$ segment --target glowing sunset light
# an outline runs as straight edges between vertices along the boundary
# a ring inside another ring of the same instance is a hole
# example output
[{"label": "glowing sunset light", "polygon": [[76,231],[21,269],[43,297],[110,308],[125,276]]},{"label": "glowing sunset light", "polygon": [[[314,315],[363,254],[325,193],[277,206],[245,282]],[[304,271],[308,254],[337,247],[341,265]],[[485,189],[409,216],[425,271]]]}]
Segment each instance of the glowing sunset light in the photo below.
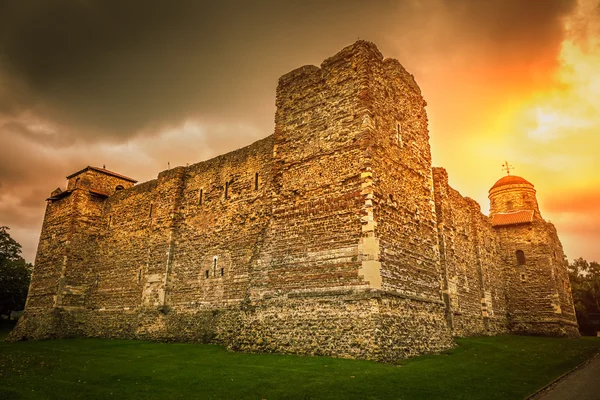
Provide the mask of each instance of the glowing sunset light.
[{"label": "glowing sunset light", "polygon": [[[574,14],[565,21],[565,35],[558,58],[559,63],[552,86],[537,95],[532,103],[524,107],[516,118],[522,128],[523,150],[516,155],[518,160],[527,160],[539,170],[538,175],[533,179],[542,194],[542,205],[546,210],[546,216],[555,222],[559,230],[568,233],[563,242],[571,255],[584,252],[583,248],[598,249],[600,210],[600,176],[597,172],[600,167],[598,150],[600,150],[600,32],[599,2],[595,1],[581,1]],[[591,258],[599,258],[600,250],[593,250]]]}]

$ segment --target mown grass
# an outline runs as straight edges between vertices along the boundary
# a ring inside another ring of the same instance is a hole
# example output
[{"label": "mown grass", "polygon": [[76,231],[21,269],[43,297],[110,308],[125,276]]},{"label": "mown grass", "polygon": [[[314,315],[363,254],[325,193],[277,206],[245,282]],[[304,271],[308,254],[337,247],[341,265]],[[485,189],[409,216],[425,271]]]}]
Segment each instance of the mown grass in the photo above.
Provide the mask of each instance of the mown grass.
[{"label": "mown grass", "polygon": [[182,399],[474,399],[521,399],[600,350],[600,338],[587,338],[578,340],[534,337],[502,336],[459,339],[456,348],[444,354],[418,357],[396,365],[322,357],[304,357],[289,355],[232,353],[213,345],[151,343],[141,341],[82,339],[11,343],[0,343],[0,399],[95,399],[99,398]]}]

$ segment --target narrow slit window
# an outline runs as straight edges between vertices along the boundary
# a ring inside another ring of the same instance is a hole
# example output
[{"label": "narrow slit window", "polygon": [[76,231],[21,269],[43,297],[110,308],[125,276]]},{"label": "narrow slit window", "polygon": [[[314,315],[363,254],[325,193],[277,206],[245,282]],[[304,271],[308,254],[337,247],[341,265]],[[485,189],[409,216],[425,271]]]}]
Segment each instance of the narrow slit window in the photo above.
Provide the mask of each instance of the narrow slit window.
[{"label": "narrow slit window", "polygon": [[258,172],[255,173],[254,188],[256,190],[258,190],[259,186],[259,176]]},{"label": "narrow slit window", "polygon": [[396,125],[396,141],[399,147],[403,147],[402,134],[401,124],[397,122]]},{"label": "narrow slit window", "polygon": [[216,255],[213,259],[213,276],[217,277],[216,276],[217,264],[218,257]]},{"label": "narrow slit window", "polygon": [[209,270],[206,270],[205,273],[205,278],[208,279],[209,277]]},{"label": "narrow slit window", "polygon": [[154,204],[150,203],[149,213],[148,217],[151,218],[152,218],[153,209],[153,205]]},{"label": "narrow slit window", "polygon": [[203,189],[200,189],[199,191],[199,195],[198,199],[199,205],[202,205],[203,203]]},{"label": "narrow slit window", "polygon": [[224,274],[224,268],[221,268],[220,270],[220,274],[223,278]]},{"label": "narrow slit window", "polygon": [[110,230],[112,223],[112,215],[109,215],[108,224],[108,229]]},{"label": "narrow slit window", "polygon": [[229,181],[227,181],[225,187],[225,191],[224,195],[225,199],[228,199],[229,197],[229,188],[230,184]]},{"label": "narrow slit window", "polygon": [[525,265],[526,261],[524,252],[521,250],[517,250],[516,252],[516,256],[518,265]]}]

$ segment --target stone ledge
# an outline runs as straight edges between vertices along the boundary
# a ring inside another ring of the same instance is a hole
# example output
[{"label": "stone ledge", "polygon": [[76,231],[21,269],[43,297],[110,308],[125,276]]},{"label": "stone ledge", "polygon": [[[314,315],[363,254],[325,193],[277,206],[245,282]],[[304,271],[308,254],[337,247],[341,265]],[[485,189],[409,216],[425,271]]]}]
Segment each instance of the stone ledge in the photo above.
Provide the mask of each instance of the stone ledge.
[{"label": "stone ledge", "polygon": [[535,320],[514,320],[510,321],[511,326],[512,325],[517,324],[553,324],[568,325],[573,326],[578,328],[578,324],[575,322],[565,319],[559,318],[555,318],[557,319]]},{"label": "stone ledge", "polygon": [[320,297],[343,296],[351,296],[357,299],[376,298],[380,298],[388,296],[412,300],[422,302],[443,305],[445,303],[441,300],[435,300],[413,295],[410,295],[388,290],[383,290],[367,288],[369,289],[334,289],[330,290],[308,291],[288,293],[287,298],[309,298]]}]

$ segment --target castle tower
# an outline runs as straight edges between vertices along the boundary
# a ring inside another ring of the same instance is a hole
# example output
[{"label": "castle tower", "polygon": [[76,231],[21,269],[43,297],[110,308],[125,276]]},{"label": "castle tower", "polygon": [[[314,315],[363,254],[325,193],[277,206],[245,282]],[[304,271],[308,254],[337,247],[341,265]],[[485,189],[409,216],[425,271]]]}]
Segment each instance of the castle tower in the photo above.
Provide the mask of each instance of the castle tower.
[{"label": "castle tower", "polygon": [[61,311],[84,308],[92,283],[89,261],[97,249],[97,235],[104,225],[102,219],[105,199],[117,191],[132,187],[136,181],[132,179],[105,169],[89,166],[68,176],[66,190],[55,189],[47,199],[47,205],[35,262],[35,268],[28,296],[25,315],[19,322],[19,326],[12,332],[13,336],[52,337],[69,336],[77,333],[72,331],[75,324],[69,323]]},{"label": "castle tower", "polygon": [[[432,172],[425,102],[414,79],[395,59],[385,59],[373,43],[359,40],[326,60],[319,66],[304,66],[281,77],[277,88],[273,159],[273,184],[272,215],[265,244],[269,261],[252,276],[251,300],[269,298],[268,307],[312,310],[291,315],[287,336],[297,338],[296,347],[309,348],[311,343],[318,343],[319,352],[361,358],[372,358],[389,361],[424,351],[442,350],[451,346],[451,334],[445,322],[439,279],[439,256],[433,202]],[[264,325],[267,330],[284,320],[285,314],[264,308],[263,317],[248,322],[248,326]],[[272,340],[265,338],[262,350],[273,351]],[[353,337],[343,333],[351,330],[358,333]],[[419,331],[418,335],[407,335],[408,330]],[[304,326],[315,326],[308,335]],[[327,324],[313,319],[316,314]],[[252,347],[251,337],[246,341]]]},{"label": "castle tower", "polygon": [[[497,215],[505,215],[510,214],[512,219],[529,217],[538,219],[542,218],[538,205],[534,185],[521,177],[513,175],[507,175],[497,181],[489,191],[490,207],[490,217]],[[510,217],[498,216],[499,220],[505,219]]]},{"label": "castle tower", "polygon": [[534,185],[521,177],[509,175],[498,180],[489,191],[490,207],[490,221],[500,239],[502,256],[504,260],[507,283],[507,308],[509,329],[515,333],[563,336],[577,336],[578,332],[567,269],[566,257],[554,226],[542,218],[538,205]]}]

